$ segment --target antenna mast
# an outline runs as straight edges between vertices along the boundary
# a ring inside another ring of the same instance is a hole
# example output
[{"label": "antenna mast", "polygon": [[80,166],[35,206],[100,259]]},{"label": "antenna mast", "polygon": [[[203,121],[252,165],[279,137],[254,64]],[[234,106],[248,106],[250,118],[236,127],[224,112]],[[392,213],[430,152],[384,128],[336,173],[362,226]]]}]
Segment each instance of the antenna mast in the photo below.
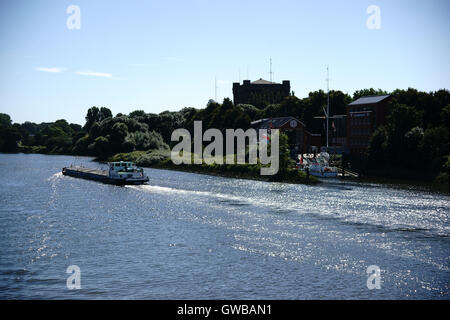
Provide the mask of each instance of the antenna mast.
[{"label": "antenna mast", "polygon": [[272,83],[273,79],[272,64],[272,58],[270,58],[270,73],[269,71],[270,76],[270,80]]}]

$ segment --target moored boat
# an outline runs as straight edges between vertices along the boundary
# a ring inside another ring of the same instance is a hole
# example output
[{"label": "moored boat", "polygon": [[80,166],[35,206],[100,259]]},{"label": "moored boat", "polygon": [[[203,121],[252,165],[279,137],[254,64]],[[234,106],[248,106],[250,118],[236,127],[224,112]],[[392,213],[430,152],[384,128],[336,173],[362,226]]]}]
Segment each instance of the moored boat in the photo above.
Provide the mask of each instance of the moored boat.
[{"label": "moored boat", "polygon": [[326,152],[322,152],[315,157],[307,158],[301,158],[300,166],[300,170],[304,171],[308,171],[312,176],[323,178],[336,178],[338,175],[338,171],[336,167],[329,166],[329,161],[330,155]]}]

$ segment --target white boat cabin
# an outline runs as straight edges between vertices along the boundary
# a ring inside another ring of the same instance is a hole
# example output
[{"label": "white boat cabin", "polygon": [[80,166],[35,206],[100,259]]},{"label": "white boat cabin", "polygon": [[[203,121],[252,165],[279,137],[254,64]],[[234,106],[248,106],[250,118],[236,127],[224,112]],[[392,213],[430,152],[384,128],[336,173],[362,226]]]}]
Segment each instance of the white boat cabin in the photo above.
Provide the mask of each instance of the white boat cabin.
[{"label": "white boat cabin", "polygon": [[138,167],[132,162],[121,161],[119,162],[112,162],[108,163],[110,175],[114,173],[115,174],[119,174],[119,175],[123,174],[136,173],[142,173],[143,169]]}]

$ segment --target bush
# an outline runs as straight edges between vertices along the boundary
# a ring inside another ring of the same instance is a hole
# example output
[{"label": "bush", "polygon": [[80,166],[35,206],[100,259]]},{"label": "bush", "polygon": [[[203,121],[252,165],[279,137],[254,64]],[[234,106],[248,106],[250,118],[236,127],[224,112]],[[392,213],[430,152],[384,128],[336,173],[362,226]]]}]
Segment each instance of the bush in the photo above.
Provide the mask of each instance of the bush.
[{"label": "bush", "polygon": [[120,153],[113,156],[109,160],[114,162],[117,161],[128,161],[135,162],[139,166],[147,167],[158,164],[164,161],[169,159],[170,155],[169,149],[157,149],[159,150],[147,151],[136,151],[128,153]]},{"label": "bush", "polygon": [[161,163],[161,162],[166,160],[168,159],[170,154],[168,149],[163,149],[165,150],[156,150],[149,153],[145,153],[140,156],[136,159],[136,163],[137,165],[146,167]]}]

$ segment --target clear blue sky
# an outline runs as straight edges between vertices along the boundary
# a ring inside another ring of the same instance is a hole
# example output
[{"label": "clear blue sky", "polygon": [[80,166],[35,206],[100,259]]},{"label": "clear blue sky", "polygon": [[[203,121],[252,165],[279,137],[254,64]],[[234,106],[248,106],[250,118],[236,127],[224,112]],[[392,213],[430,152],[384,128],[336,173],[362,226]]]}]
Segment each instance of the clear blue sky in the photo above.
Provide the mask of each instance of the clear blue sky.
[{"label": "clear blue sky", "polygon": [[[298,1],[230,0],[224,1],[202,0],[165,1],[39,0],[1,0],[0,5],[0,112],[10,114],[14,122],[31,121],[35,122],[52,121],[63,118],[71,122],[83,124],[87,109],[93,105],[109,107],[115,113],[126,113],[138,109],[156,113],[166,110],[179,110],[184,106],[203,108],[209,99],[214,97],[214,80],[217,76],[218,100],[232,96],[232,83],[247,78],[247,71],[250,79],[269,78],[269,57],[273,58],[274,81],[291,80],[292,89],[298,97],[305,97],[311,90],[326,89],[326,64],[330,65],[331,88],[352,94],[355,90],[372,87],[388,90],[413,87],[427,92],[450,87],[450,36],[450,2],[446,0],[414,1],[390,0]],[[72,4],[81,7],[81,29],[69,30],[65,24],[69,16],[65,11]],[[381,10],[381,30],[369,30],[365,23],[370,16],[366,12],[368,5],[377,5]]]}]

